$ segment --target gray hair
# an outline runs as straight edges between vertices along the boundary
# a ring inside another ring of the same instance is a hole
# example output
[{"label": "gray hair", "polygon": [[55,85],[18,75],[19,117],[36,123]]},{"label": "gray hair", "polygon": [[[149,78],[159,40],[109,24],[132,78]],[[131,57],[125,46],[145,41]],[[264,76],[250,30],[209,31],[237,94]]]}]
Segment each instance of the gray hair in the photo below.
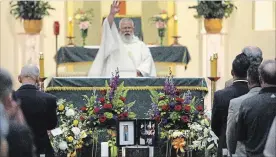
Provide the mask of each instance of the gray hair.
[{"label": "gray hair", "polygon": [[7,71],[4,69],[0,68],[0,101],[3,103],[4,98],[10,94],[11,92],[12,94],[13,85],[12,78],[8,71]]},{"label": "gray hair", "polygon": [[132,19],[130,18],[122,18],[119,23],[119,28],[121,28],[121,24],[124,22],[131,22],[133,27],[134,27],[134,23]]},{"label": "gray hair", "polygon": [[20,76],[23,77],[30,77],[35,79],[35,78],[39,77],[39,68],[37,66],[30,64],[26,65],[21,69],[21,71]]},{"label": "gray hair", "polygon": [[258,70],[261,78],[264,83],[272,85],[276,85],[276,61],[274,60],[267,60],[265,61],[260,65]]},{"label": "gray hair", "polygon": [[250,60],[250,64],[260,65],[263,60],[262,54],[262,50],[258,47],[254,46],[249,46],[245,47],[242,51],[242,53],[246,55],[249,59]]}]

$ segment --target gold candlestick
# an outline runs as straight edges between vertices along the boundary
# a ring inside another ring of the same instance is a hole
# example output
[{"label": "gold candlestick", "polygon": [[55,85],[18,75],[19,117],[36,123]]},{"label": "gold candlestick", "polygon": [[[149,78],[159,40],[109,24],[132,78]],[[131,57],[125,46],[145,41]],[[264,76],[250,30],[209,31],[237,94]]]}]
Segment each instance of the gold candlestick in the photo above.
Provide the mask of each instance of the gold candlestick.
[{"label": "gold candlestick", "polygon": [[216,90],[216,81],[217,81],[221,78],[219,77],[208,77],[209,80],[211,80],[211,104],[213,108],[214,94]]}]

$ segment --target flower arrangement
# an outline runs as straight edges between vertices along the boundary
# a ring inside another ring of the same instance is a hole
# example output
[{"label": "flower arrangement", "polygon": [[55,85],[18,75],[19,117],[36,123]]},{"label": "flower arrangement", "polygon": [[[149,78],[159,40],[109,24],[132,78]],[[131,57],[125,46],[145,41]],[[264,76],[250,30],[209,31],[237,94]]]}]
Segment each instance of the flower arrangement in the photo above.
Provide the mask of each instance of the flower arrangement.
[{"label": "flower arrangement", "polygon": [[164,87],[163,92],[159,93],[155,91],[151,91],[151,98],[153,102],[152,105],[152,109],[149,114],[150,114],[151,118],[156,120],[160,123],[160,127],[167,131],[173,129],[187,129],[188,127],[188,123],[189,123],[197,119],[200,114],[204,114],[203,111],[203,105],[195,105],[200,102],[198,102],[194,96],[194,99],[191,95],[191,92],[189,91],[182,96],[180,95],[180,91],[175,87],[173,82],[173,78],[170,74],[166,79]]},{"label": "flower arrangement", "polygon": [[59,156],[69,155],[71,157],[78,156],[79,152],[83,145],[83,139],[87,136],[85,128],[80,119],[81,116],[79,110],[73,106],[74,105],[70,103],[63,99],[59,99],[57,104],[58,104],[57,114],[59,119],[59,128],[57,128],[51,131],[50,138],[52,142],[52,144],[56,154]]},{"label": "flower arrangement", "polygon": [[167,24],[167,23],[170,18],[168,15],[166,10],[162,10],[161,13],[158,14],[153,16],[152,18],[151,16],[151,20],[155,23],[155,25],[158,31],[158,35],[160,38],[160,44],[162,47],[163,43],[163,38],[164,40]]},{"label": "flower arrangement", "polygon": [[[116,156],[117,149],[116,144],[116,132],[114,128],[117,120],[130,119],[134,119],[137,115],[133,112],[131,112],[131,107],[136,103],[134,102],[126,103],[126,98],[128,90],[124,90],[124,81],[119,85],[119,71],[117,70],[114,76],[113,73],[109,83],[106,80],[106,89],[101,90],[99,96],[96,96],[95,92],[89,99],[86,95],[85,97],[87,104],[81,108],[83,122],[87,127],[91,129],[90,132],[95,132],[99,128],[108,128],[108,133],[110,137],[109,143],[109,147],[111,147],[111,157]],[[93,136],[92,139],[96,139]]]},{"label": "flower arrangement", "polygon": [[120,85],[119,82],[119,72],[117,69],[115,76],[112,73],[112,77],[109,84],[108,83],[108,82],[105,83],[108,90],[104,89],[100,91],[100,95],[99,97],[95,96],[93,96],[89,99],[85,99],[90,102],[85,105],[87,106],[83,106],[81,109],[83,113],[83,117],[86,119],[86,123],[87,123],[92,127],[103,126],[107,128],[110,128],[116,125],[116,120],[129,119],[134,119],[137,115],[133,112],[131,112],[131,108],[135,103],[136,102],[131,102],[127,104],[126,103],[126,98],[128,90],[124,90],[124,83],[123,81]]},{"label": "flower arrangement", "polygon": [[217,138],[211,130],[209,122],[205,115],[203,105],[201,105],[201,101],[195,97],[191,97],[191,92],[189,91],[185,93],[181,96],[180,91],[174,86],[173,79],[171,73],[167,78],[165,82],[163,92],[159,93],[155,91],[151,91],[152,107],[148,114],[151,118],[156,120],[159,124],[160,129],[161,139],[167,140],[171,141],[172,146],[176,151],[178,153],[182,153],[193,150],[208,150],[208,152],[212,152],[214,155],[217,144]]},{"label": "flower arrangement", "polygon": [[94,15],[93,14],[93,9],[92,9],[85,11],[84,11],[80,9],[79,8],[75,14],[75,20],[76,18],[78,25],[79,23],[79,27],[81,32],[81,36],[83,39],[83,47],[85,44],[85,40],[88,35],[88,30],[89,26],[92,22],[92,19]]}]

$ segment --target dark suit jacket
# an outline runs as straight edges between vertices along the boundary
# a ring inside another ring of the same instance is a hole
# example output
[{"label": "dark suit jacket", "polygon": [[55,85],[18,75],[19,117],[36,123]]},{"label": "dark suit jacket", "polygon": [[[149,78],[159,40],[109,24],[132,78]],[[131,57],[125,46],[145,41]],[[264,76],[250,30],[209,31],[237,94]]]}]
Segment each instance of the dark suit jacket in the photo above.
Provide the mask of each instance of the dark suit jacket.
[{"label": "dark suit jacket", "polygon": [[34,141],[36,146],[37,152],[37,154],[46,154],[46,157],[50,157],[53,156],[53,149],[50,142],[47,132],[47,130],[50,130],[55,128],[57,124],[57,118],[56,111],[57,105],[55,96],[40,91],[33,85],[23,85],[17,90],[15,94],[18,99],[20,100],[21,104],[22,111],[29,126],[31,128],[34,135]]},{"label": "dark suit jacket", "polygon": [[269,132],[273,121],[276,115],[276,87],[265,87],[267,88],[262,88],[258,95],[245,100],[242,103],[239,112],[239,116],[237,126],[237,136],[239,141],[243,141],[245,145],[246,149],[247,155],[251,157],[260,157],[264,156],[263,153]]},{"label": "dark suit jacket", "polygon": [[226,148],[226,132],[227,120],[229,104],[231,99],[236,98],[247,93],[248,93],[249,89],[248,88],[247,82],[243,81],[236,81],[230,86],[222,90],[216,91],[214,95],[214,99],[212,111],[211,125],[212,129],[219,139],[217,156],[222,156],[222,148]]}]

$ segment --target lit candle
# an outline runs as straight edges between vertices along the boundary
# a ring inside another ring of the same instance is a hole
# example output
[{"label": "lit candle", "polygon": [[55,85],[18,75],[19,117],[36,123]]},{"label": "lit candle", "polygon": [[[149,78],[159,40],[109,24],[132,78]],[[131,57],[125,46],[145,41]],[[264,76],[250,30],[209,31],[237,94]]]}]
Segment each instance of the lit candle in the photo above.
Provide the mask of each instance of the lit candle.
[{"label": "lit candle", "polygon": [[178,36],[178,19],[177,15],[174,15],[174,36]]},{"label": "lit candle", "polygon": [[211,73],[211,77],[217,77],[217,58],[218,58],[217,54],[214,54],[210,59],[210,65]]},{"label": "lit candle", "polygon": [[40,78],[44,78],[45,77],[44,72],[44,57],[42,52],[40,52],[39,62],[40,72]]},{"label": "lit candle", "polygon": [[214,55],[214,77],[217,77],[217,62],[218,56],[216,52]]},{"label": "lit candle", "polygon": [[68,31],[68,37],[73,37],[73,22],[72,17],[69,17]]}]

